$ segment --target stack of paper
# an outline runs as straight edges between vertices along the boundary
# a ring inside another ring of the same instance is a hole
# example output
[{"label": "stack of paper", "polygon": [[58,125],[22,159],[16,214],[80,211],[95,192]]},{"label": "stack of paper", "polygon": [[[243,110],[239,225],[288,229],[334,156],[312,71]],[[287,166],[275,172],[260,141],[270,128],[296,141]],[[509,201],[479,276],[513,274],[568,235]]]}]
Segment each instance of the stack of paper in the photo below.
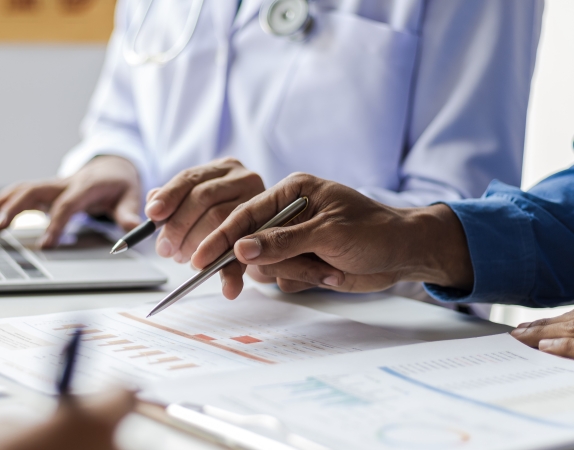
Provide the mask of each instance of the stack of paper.
[{"label": "stack of paper", "polygon": [[148,390],[147,396],[164,402],[206,404],[243,414],[266,413],[279,419],[293,432],[333,449],[506,449],[574,448],[574,362],[538,352],[523,345],[508,335],[499,335],[472,339],[421,344],[335,356],[318,360],[303,361],[265,369],[244,371],[233,375],[222,374],[190,381],[182,380],[169,385],[159,384]]},{"label": "stack of paper", "polygon": [[151,305],[144,305],[135,309],[108,309],[62,313],[0,320],[0,373],[35,389],[50,393],[54,392],[54,382],[61,360],[61,351],[75,329],[81,328],[83,333],[74,382],[76,392],[93,391],[111,382],[122,382],[141,386],[144,382],[256,367],[263,367],[287,362],[383,347],[412,343],[380,328],[358,323],[303,307],[270,299],[254,290],[247,290],[236,301],[229,301],[220,295],[201,298],[190,298],[181,301],[152,318],[146,318]]}]

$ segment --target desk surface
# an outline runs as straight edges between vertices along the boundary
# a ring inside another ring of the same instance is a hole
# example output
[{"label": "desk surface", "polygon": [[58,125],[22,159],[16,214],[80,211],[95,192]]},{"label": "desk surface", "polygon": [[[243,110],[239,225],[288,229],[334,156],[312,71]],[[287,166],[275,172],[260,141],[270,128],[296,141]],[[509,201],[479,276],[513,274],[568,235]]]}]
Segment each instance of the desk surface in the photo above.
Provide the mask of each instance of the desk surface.
[{"label": "desk surface", "polygon": [[[388,296],[384,294],[350,295],[321,292],[315,292],[293,295],[284,294],[272,286],[257,285],[246,279],[248,285],[255,285],[267,295],[282,301],[287,301],[387,329],[409,338],[430,341],[474,337],[506,332],[508,327],[461,314],[454,311],[408,299]],[[145,302],[155,303],[161,299],[164,293],[174,288],[191,275],[189,267],[153,257],[153,263],[169,276],[169,282],[160,289],[104,292],[62,293],[39,295],[16,294],[0,296],[0,317],[10,317],[86,309],[123,306],[135,306]],[[118,434],[120,447],[125,450],[180,449],[209,449],[218,448],[136,414],[132,414],[123,423]],[[41,416],[48,413],[54,406],[53,400],[22,387],[10,380],[0,377],[0,384],[8,389],[9,396],[0,398],[0,418],[17,410],[31,405]],[[196,291],[194,296],[220,291],[219,277],[214,277]],[[149,247],[145,253],[152,254]]]}]

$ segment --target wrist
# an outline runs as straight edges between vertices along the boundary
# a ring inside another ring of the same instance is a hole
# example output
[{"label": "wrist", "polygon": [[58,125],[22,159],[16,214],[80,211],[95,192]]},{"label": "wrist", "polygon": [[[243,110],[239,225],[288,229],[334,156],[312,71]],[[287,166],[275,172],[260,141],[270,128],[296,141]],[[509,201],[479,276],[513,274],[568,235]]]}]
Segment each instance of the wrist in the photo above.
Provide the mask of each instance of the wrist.
[{"label": "wrist", "polygon": [[404,281],[416,281],[472,291],[474,280],[474,274],[465,233],[461,223],[451,208],[444,204],[438,204],[429,207],[412,209],[407,214],[412,236],[414,236],[411,252],[411,270],[403,276]]}]

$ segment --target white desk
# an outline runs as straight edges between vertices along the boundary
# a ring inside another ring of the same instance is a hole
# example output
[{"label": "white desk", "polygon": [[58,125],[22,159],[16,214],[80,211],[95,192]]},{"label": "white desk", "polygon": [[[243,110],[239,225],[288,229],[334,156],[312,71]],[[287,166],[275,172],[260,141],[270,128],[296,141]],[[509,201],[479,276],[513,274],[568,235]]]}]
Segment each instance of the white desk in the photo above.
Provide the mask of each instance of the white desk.
[{"label": "white desk", "polygon": [[[288,301],[387,329],[411,338],[429,341],[481,336],[509,331],[508,327],[471,317],[440,307],[398,297],[389,297],[383,294],[358,295],[354,296],[330,293],[316,292],[294,295],[283,294],[274,287],[258,285],[266,294],[282,301]],[[40,314],[73,310],[121,306],[135,306],[145,302],[156,303],[165,292],[173,288],[189,277],[191,273],[187,266],[153,257],[154,263],[170,277],[169,283],[159,290],[70,293],[38,295],[0,295],[0,317],[9,317]],[[122,424],[118,436],[121,448],[126,450],[189,449],[211,449],[218,448],[136,414],[132,414]],[[53,400],[24,388],[9,380],[0,377],[0,384],[8,388],[10,395],[0,399],[0,417],[19,404],[32,405],[41,414],[47,414],[55,404]],[[220,287],[218,277],[214,277],[198,289],[195,295],[218,292]],[[154,255],[148,244],[145,253]]]}]

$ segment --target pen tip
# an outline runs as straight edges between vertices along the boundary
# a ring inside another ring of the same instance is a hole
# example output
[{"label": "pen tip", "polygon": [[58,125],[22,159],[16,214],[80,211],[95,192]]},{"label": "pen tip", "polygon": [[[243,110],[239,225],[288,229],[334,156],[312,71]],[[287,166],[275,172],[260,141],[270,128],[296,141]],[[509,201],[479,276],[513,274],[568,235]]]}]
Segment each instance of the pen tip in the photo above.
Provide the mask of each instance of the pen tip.
[{"label": "pen tip", "polygon": [[110,254],[117,254],[126,251],[128,248],[128,246],[126,242],[122,239],[120,239],[112,248],[110,252]]}]

